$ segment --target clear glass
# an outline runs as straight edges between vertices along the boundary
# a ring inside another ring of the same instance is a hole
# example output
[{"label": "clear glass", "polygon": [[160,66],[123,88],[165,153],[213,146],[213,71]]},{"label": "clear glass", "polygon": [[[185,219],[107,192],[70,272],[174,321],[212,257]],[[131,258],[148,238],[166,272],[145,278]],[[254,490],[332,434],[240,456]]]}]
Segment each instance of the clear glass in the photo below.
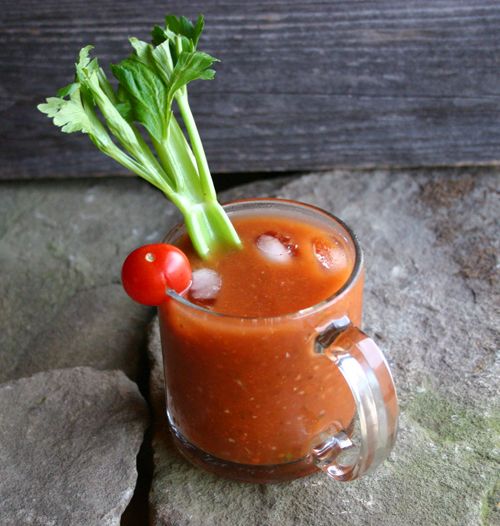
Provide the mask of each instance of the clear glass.
[{"label": "clear glass", "polygon": [[[193,304],[170,290],[168,299],[159,309],[159,314],[165,374],[167,417],[176,444],[181,453],[193,463],[225,477],[252,482],[276,482],[304,476],[321,469],[331,478],[343,481],[354,479],[372,470],[387,457],[395,440],[398,416],[396,391],[389,368],[382,353],[375,343],[360,330],[364,276],[362,252],[353,233],[342,221],[318,208],[297,202],[275,199],[238,200],[225,206],[228,215],[261,214],[277,214],[297,221],[318,224],[344,239],[354,262],[352,273],[343,287],[333,296],[314,306],[283,316],[254,318],[225,315]],[[180,224],[169,233],[165,241],[174,244],[185,231]]]}]

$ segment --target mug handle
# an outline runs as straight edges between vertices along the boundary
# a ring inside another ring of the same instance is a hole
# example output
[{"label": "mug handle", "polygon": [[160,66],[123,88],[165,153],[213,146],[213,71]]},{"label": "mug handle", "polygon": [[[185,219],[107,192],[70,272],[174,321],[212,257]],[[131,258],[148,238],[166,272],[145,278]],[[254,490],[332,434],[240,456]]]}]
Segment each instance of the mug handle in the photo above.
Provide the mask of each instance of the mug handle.
[{"label": "mug handle", "polygon": [[[315,352],[325,355],[337,366],[351,390],[357,411],[358,427],[354,432],[357,436],[351,438],[345,430],[338,431],[324,440],[312,450],[312,462],[333,479],[341,481],[353,480],[373,470],[387,457],[393,446],[396,438],[399,411],[395,386],[389,367],[383,354],[375,342],[358,328],[352,325],[348,317],[345,316],[332,322],[320,332],[315,341]],[[353,440],[359,441],[359,446],[355,446]]]}]

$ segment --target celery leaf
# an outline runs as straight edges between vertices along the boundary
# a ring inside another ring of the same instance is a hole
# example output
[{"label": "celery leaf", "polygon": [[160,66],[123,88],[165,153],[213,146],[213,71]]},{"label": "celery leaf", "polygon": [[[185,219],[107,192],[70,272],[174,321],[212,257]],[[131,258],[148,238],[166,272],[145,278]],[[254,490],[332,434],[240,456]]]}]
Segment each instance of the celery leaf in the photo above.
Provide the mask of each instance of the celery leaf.
[{"label": "celery leaf", "polygon": [[[61,97],[50,97],[46,99],[46,103],[40,104],[36,107],[41,111],[53,119],[54,125],[60,127],[62,132],[67,133],[79,132],[87,133],[92,132],[92,125],[81,101],[79,88],[72,90],[71,98],[67,100]],[[61,90],[62,93],[66,92]]]},{"label": "celery leaf", "polygon": [[209,80],[213,79],[215,75],[215,71],[209,67],[218,60],[211,56],[202,52],[196,51],[194,52],[182,52],[178,58],[170,80],[169,95],[173,96],[175,92],[186,85],[190,82],[198,79]]},{"label": "celery leaf", "polygon": [[204,27],[204,17],[200,14],[195,24],[185,17],[178,17],[174,15],[167,15],[165,21],[165,28],[178,35],[185,37],[191,41],[195,50]]},{"label": "celery leaf", "polygon": [[165,114],[167,99],[167,91],[165,85],[151,69],[142,62],[134,58],[129,58],[111,66],[112,72],[128,95],[131,103],[134,119],[142,124],[156,140],[161,141],[166,135],[166,129]]}]

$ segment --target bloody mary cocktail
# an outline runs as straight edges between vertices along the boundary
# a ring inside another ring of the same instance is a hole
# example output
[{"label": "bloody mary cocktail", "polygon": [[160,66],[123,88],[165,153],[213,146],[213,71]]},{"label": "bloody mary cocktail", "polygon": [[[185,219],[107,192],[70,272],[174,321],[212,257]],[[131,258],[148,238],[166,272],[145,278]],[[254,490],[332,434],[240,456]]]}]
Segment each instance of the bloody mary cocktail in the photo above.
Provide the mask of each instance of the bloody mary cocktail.
[{"label": "bloody mary cocktail", "polygon": [[[258,200],[236,203],[223,208],[218,202],[202,142],[189,104],[188,84],[196,80],[213,80],[215,58],[197,49],[205,21],[201,14],[196,21],[168,14],[163,26],[154,26],[151,44],[131,37],[132,54],[111,68],[119,86],[113,86],[87,45],[79,51],[74,80],[37,107],[66,133],[83,132],[101,152],[161,190],[183,214],[187,235],[176,229],[163,244],[144,245],[128,255],[121,270],[124,288],[134,301],[159,307],[169,421],[181,451],[193,461],[222,474],[246,480],[269,481],[300,476],[318,467],[337,480],[350,480],[370,471],[386,457],[394,442],[397,420],[397,403],[390,371],[380,350],[360,329],[363,276],[361,253],[354,237],[342,222],[322,211],[303,204],[277,200]],[[353,452],[349,429],[355,411],[359,418],[360,444],[353,463],[340,453]],[[174,243],[187,252],[189,259]]]},{"label": "bloody mary cocktail", "polygon": [[[199,451],[199,457],[215,459],[218,473],[226,460],[229,466],[222,474],[253,480],[233,471],[236,466],[273,466],[271,475],[265,475],[264,480],[276,480],[311,472],[317,469],[305,460],[326,431],[349,428],[355,411],[353,398],[343,377],[327,357],[315,352],[316,337],[331,320],[346,315],[357,325],[361,320],[363,275],[359,250],[350,233],[343,224],[315,208],[283,201],[257,201],[236,203],[226,208],[243,244],[243,250],[226,251],[210,261],[200,260],[193,251],[188,238],[180,232],[174,232],[168,242],[174,241],[189,257],[193,271],[193,285],[186,299],[175,295],[159,307],[169,421],[175,432],[187,446]],[[294,464],[294,469],[285,468],[285,464]]]}]

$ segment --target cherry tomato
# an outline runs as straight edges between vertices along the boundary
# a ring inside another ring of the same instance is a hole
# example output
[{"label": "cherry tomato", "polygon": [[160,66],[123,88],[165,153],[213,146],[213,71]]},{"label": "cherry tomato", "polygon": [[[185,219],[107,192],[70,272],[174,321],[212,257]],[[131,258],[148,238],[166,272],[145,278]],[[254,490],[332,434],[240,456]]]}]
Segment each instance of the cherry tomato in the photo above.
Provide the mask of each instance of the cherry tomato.
[{"label": "cherry tomato", "polygon": [[179,293],[184,292],[191,283],[192,272],[189,262],[185,254],[176,247],[168,244],[149,244],[136,249],[127,256],[122,268],[122,283],[125,290],[132,299],[144,305],[158,306],[166,300],[167,296],[166,292],[169,287]]}]

